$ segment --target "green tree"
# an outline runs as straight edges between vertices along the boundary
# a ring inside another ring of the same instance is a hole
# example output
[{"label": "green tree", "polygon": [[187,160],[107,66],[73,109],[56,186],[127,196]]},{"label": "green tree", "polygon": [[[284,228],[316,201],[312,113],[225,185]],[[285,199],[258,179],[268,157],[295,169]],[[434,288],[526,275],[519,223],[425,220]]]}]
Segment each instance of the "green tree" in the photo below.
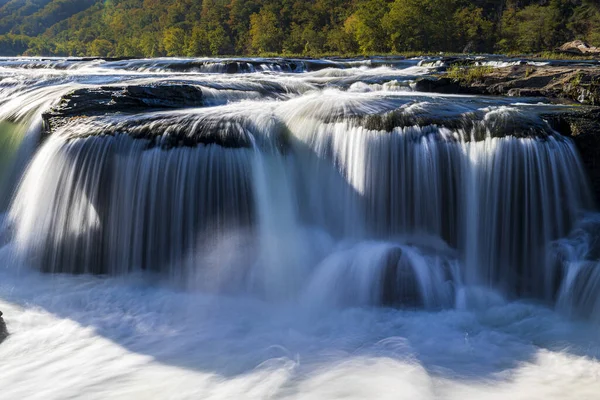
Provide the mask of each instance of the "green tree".
[{"label": "green tree", "polygon": [[458,45],[455,39],[456,31],[454,17],[456,10],[456,0],[395,0],[392,4],[389,12],[383,19],[383,25],[390,39],[392,47],[395,51],[423,51],[458,50]]},{"label": "green tree", "polygon": [[328,52],[346,54],[354,54],[359,52],[359,46],[354,37],[354,36],[341,26],[342,27],[335,27],[331,29],[327,32],[327,39],[325,44],[325,48]]},{"label": "green tree", "polygon": [[592,0],[587,1],[583,1],[581,5],[575,8],[573,14],[568,23],[568,29],[571,31],[575,38],[585,40],[591,44],[596,46],[600,46],[600,4]]},{"label": "green tree", "polygon": [[456,40],[460,47],[470,46],[473,52],[483,52],[492,47],[494,40],[494,28],[493,23],[484,17],[482,8],[469,7],[460,9],[455,13],[454,18],[455,34]]},{"label": "green tree", "polygon": [[175,56],[184,54],[185,44],[185,34],[184,30],[178,27],[173,27],[165,30],[162,41],[165,49],[168,56]]},{"label": "green tree", "polygon": [[256,53],[281,52],[282,48],[282,38],[283,34],[281,28],[279,27],[276,15],[271,11],[263,9],[258,13],[252,14],[250,17],[250,28],[249,33],[250,37],[251,49]]},{"label": "green tree", "polygon": [[250,15],[260,12],[260,5],[258,1],[248,0],[231,0],[229,7],[230,11],[227,23],[232,32],[234,43],[234,50],[238,53],[245,53],[250,47],[250,39],[249,35],[250,23]]},{"label": "green tree", "polygon": [[388,38],[385,30],[382,25],[382,21],[388,10],[388,3],[384,0],[367,0],[360,3],[356,12],[354,13],[345,21],[344,26],[346,32],[352,35],[358,44],[359,49],[362,53],[385,52],[389,51]]},{"label": "green tree", "polygon": [[207,55],[265,53],[295,53],[314,55],[324,52],[372,54],[390,51],[460,51],[469,43],[474,51],[534,52],[552,49],[568,40],[581,39],[600,46],[600,2],[594,0],[191,0],[0,0],[0,43],[5,54],[74,55],[106,54],[117,56]]},{"label": "green tree", "polygon": [[560,22],[560,15],[557,9],[553,7],[545,7],[537,5],[531,5],[521,10],[517,11],[513,8],[507,10],[504,14],[502,20],[502,38],[500,45],[503,51],[535,52],[547,49],[551,49],[557,44],[554,36]]},{"label": "green tree", "polygon": [[88,51],[89,55],[94,56],[105,57],[110,55],[113,50],[113,44],[109,41],[105,39],[95,39],[92,43],[91,41]]}]

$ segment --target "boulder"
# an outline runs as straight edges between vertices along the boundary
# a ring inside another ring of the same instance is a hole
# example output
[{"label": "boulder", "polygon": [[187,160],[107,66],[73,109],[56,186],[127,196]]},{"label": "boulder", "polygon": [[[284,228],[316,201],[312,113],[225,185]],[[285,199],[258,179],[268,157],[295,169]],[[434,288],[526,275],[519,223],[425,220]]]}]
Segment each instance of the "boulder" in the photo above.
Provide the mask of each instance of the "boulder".
[{"label": "boulder", "polygon": [[203,106],[203,94],[201,88],[192,85],[176,84],[168,85],[146,85],[112,86],[93,87],[77,89],[63,96],[59,103],[42,116],[44,123],[44,133],[48,134],[73,119],[94,116],[100,116],[117,113],[126,114],[133,114],[148,111]]},{"label": "boulder", "polygon": [[150,109],[166,109],[190,107],[199,107],[203,105],[203,96],[201,88],[191,85],[175,85],[147,85],[113,86],[93,87],[74,90],[63,97],[59,103],[47,115],[51,116],[66,117],[88,115],[103,115],[117,112],[134,113]]},{"label": "boulder", "polygon": [[474,86],[464,85],[453,79],[441,76],[443,77],[426,77],[417,79],[413,85],[413,90],[420,92],[451,94],[484,94],[486,89]]},{"label": "boulder", "polygon": [[5,322],[2,317],[3,314],[0,310],[0,343],[5,340],[8,336],[8,331]]},{"label": "boulder", "polygon": [[600,48],[592,46],[580,40],[576,40],[574,41],[565,43],[557,49],[558,52],[579,55],[600,55]]}]

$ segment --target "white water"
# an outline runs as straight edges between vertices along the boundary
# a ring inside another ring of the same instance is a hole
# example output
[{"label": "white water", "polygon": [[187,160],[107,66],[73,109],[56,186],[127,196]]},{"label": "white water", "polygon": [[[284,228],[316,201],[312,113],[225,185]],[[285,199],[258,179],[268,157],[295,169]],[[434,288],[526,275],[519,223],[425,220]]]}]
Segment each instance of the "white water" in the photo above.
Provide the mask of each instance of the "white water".
[{"label": "white water", "polygon": [[596,327],[568,321],[544,307],[525,303],[507,303],[495,299],[487,309],[431,312],[370,308],[353,308],[312,313],[299,306],[279,306],[248,299],[188,293],[151,283],[148,278],[132,277],[128,279],[56,276],[51,278],[31,272],[16,274],[3,271],[0,277],[0,306],[7,317],[12,335],[0,347],[0,378],[3,399],[119,398],[246,399],[280,398],[285,399],[462,399],[558,399],[596,400],[600,389],[600,346]]},{"label": "white water", "polygon": [[[19,190],[0,194],[14,199],[0,237],[0,304],[10,335],[0,346],[0,398],[336,399],[600,399],[600,279],[598,214],[593,214],[582,167],[572,143],[552,132],[536,116],[536,102],[513,103],[511,99],[425,95],[409,91],[413,77],[429,73],[417,60],[328,62],[293,65],[274,60],[242,60],[246,74],[224,74],[228,60],[143,60],[120,62],[0,60],[0,73],[9,76],[0,116],[23,125],[22,134],[37,143],[40,114],[70,88],[100,84],[189,82],[202,88],[210,107],[75,121],[39,146],[19,146],[29,164],[24,176],[17,161],[9,174],[22,178]],[[162,149],[159,144],[176,128],[193,134],[199,126],[205,134],[251,146],[231,149],[215,144]],[[160,138],[136,140],[114,132],[154,131]],[[104,272],[102,276],[39,273],[37,269],[52,272]],[[440,126],[442,120],[463,120],[459,127]],[[42,88],[28,92],[25,88],[33,81]]]}]

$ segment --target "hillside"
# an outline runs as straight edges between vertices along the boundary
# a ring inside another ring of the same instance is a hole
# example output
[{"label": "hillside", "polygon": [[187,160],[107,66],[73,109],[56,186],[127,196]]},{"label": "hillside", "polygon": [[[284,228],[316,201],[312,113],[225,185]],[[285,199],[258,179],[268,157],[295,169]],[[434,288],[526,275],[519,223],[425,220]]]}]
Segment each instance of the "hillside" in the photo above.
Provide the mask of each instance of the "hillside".
[{"label": "hillside", "polygon": [[270,54],[364,54],[398,52],[460,52],[466,49],[473,52],[513,52],[532,53],[551,50],[568,40],[581,39],[600,46],[600,4],[593,0],[203,0],[0,0],[0,55],[120,56],[184,56]]}]

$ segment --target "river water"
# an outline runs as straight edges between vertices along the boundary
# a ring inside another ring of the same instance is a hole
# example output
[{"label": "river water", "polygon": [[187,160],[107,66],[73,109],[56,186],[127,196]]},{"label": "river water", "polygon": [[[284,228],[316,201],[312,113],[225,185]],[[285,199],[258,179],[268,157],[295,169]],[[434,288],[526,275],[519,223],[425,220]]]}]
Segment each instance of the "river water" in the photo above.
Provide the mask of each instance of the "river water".
[{"label": "river water", "polygon": [[[444,67],[444,60],[384,58],[366,60],[196,59],[101,60],[9,58],[0,60],[0,304],[10,335],[0,346],[0,397],[12,399],[120,398],[227,399],[600,399],[600,267],[597,256],[600,221],[581,161],[573,143],[550,128],[542,115],[563,110],[540,99],[445,95],[415,92],[414,81]],[[130,86],[192,86],[202,91],[202,101],[187,107],[77,116],[45,137],[41,117],[71,91]],[[478,62],[495,67],[528,61],[489,57]]]}]

